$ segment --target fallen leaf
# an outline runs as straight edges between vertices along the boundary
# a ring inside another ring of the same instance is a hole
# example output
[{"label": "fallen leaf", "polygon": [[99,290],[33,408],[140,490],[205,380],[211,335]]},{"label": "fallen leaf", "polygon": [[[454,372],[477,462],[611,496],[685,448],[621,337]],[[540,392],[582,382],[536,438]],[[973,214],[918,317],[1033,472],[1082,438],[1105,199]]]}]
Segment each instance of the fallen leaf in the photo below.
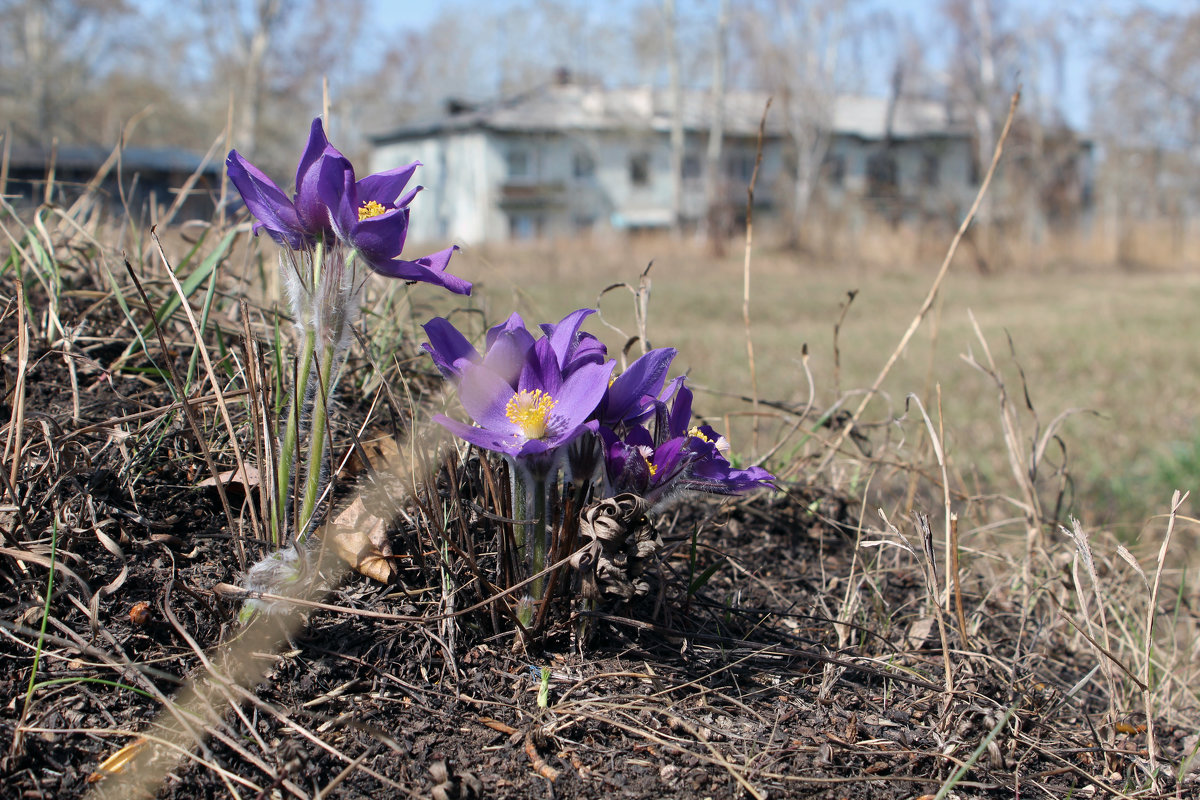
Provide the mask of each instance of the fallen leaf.
[{"label": "fallen leaf", "polygon": [[[247,489],[255,488],[261,485],[261,475],[257,467],[243,464],[236,469],[219,473],[220,482],[225,485],[236,484],[240,485]],[[197,487],[216,487],[217,481],[211,476],[197,483]]]},{"label": "fallen leaf", "polygon": [[393,554],[387,536],[387,525],[383,519],[368,511],[362,497],[358,497],[338,513],[325,529],[326,540],[332,544],[339,557],[362,574],[383,583],[390,581],[394,571],[391,561]]},{"label": "fallen leaf", "polygon": [[[391,436],[382,436],[374,439],[363,440],[361,450],[355,447],[351,452],[344,467],[339,474],[339,480],[350,480],[366,471],[368,467],[375,472],[384,473],[395,473],[400,463],[400,452],[399,447]],[[367,463],[363,463],[362,456],[365,452]]]},{"label": "fallen leaf", "polygon": [[94,783],[110,775],[121,773],[127,764],[131,762],[138,753],[147,743],[147,739],[139,737],[121,748],[103,761],[98,767],[96,772],[91,773],[87,779],[87,783]]},{"label": "fallen leaf", "polygon": [[907,648],[911,650],[916,650],[921,648],[928,638],[931,632],[935,621],[933,617],[923,617],[913,622],[908,631],[907,636]]}]

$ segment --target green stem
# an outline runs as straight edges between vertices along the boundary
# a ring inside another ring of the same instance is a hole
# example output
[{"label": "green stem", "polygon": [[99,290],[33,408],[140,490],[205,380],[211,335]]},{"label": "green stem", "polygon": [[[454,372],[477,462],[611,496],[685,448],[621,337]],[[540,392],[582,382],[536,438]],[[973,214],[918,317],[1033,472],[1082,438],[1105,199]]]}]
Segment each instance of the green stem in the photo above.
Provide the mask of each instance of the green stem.
[{"label": "green stem", "polygon": [[326,425],[328,417],[328,393],[333,384],[331,373],[334,367],[335,345],[330,343],[324,347],[318,365],[317,386],[315,392],[312,422],[311,426],[305,492],[298,528],[297,541],[302,543],[307,537],[310,522],[314,514],[317,499],[321,486],[321,475],[326,443]]},{"label": "green stem", "polygon": [[292,389],[292,405],[288,412],[288,419],[277,471],[276,496],[276,507],[272,522],[272,533],[275,545],[280,547],[285,537],[288,502],[300,424],[316,343],[316,332],[310,327],[305,332],[304,344],[297,369],[296,381]]},{"label": "green stem", "polygon": [[53,589],[57,552],[57,516],[52,521],[50,561],[50,565],[47,578],[46,595],[38,640],[36,644],[29,684],[24,700],[24,705],[21,717],[22,725],[28,714],[30,704],[35,688],[35,681],[38,673],[45,637]]},{"label": "green stem", "polygon": [[[512,518],[516,520],[526,520],[527,508],[527,489],[524,471],[519,469],[514,461],[509,461],[511,512]],[[516,547],[518,563],[526,557],[526,525],[518,523],[513,525],[514,542]]]},{"label": "green stem", "polygon": [[[531,575],[537,575],[544,570],[547,551],[547,494],[548,482],[545,476],[537,476],[528,484],[531,490],[528,505],[532,506],[533,513],[527,538],[531,539],[530,548],[530,559]],[[544,598],[547,580],[543,576],[535,578],[531,586],[531,591],[534,598],[541,602]]]}]

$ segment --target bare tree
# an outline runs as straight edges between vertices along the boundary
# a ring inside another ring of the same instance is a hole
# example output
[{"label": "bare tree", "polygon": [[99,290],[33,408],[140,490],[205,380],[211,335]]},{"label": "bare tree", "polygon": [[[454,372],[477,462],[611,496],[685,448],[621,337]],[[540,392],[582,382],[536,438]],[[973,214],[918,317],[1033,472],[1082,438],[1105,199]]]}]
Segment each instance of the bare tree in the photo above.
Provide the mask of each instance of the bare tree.
[{"label": "bare tree", "polygon": [[113,47],[118,31],[113,23],[131,11],[124,0],[8,0],[0,5],[0,109],[19,137],[31,142],[40,142],[56,136],[71,140],[92,138],[75,123],[74,108],[114,62]]},{"label": "bare tree", "polygon": [[754,58],[759,82],[775,94],[783,115],[790,144],[793,172],[791,219],[788,240],[791,246],[800,246],[811,200],[828,147],[836,99],[839,62],[848,31],[852,0],[829,0],[806,2],[795,0],[766,0],[744,10],[740,27],[745,52]]},{"label": "bare tree", "polygon": [[1105,41],[1094,77],[1094,126],[1104,143],[1107,155],[1102,179],[1113,202],[1118,234],[1118,257],[1123,261],[1139,260],[1134,233],[1140,223],[1169,221],[1171,232],[1168,243],[1172,258],[1182,258],[1184,223],[1200,214],[1200,170],[1197,166],[1197,155],[1200,151],[1200,10],[1168,11],[1143,5],[1102,20],[1102,34]]},{"label": "bare tree", "polygon": [[1093,91],[1096,96],[1095,124],[1105,133],[1127,146],[1160,147],[1184,151],[1200,147],[1200,11],[1174,12],[1142,6],[1108,20],[1106,38],[1094,77]]},{"label": "bare tree", "polygon": [[361,32],[364,8],[363,0],[194,0],[189,24],[195,32],[196,45],[188,57],[208,83],[209,113],[223,119],[226,102],[233,101],[235,145],[269,167],[282,168],[295,159],[292,151],[306,128],[304,123],[321,111],[322,79],[341,75],[347,85],[361,76],[362,68],[352,63],[353,51],[345,45],[356,40]]},{"label": "bare tree", "polygon": [[683,96],[679,47],[676,32],[677,20],[674,0],[663,0],[664,35],[667,53],[671,110],[671,122],[669,140],[671,190],[672,199],[671,216],[671,229],[674,235],[679,236],[681,229],[683,206],[683,165],[684,155]]},{"label": "bare tree", "polygon": [[1051,197],[1065,197],[1057,188],[1074,168],[1080,149],[1078,138],[1069,134],[1063,123],[1057,91],[1046,90],[1046,76],[1058,74],[1061,83],[1063,49],[1059,18],[1053,14],[1038,15],[1027,9],[1013,10],[1004,0],[945,0],[941,11],[954,32],[954,47],[949,66],[947,93],[952,112],[962,114],[970,123],[973,135],[975,168],[979,176],[990,160],[1011,94],[1021,85],[1023,100],[1009,144],[1003,178],[980,206],[975,222],[982,241],[977,251],[979,268],[985,269],[997,246],[1011,237],[992,236],[994,226],[1002,226],[1010,233],[1021,231],[1032,241],[1040,241],[1047,227],[1049,217],[1059,212],[1047,206]]},{"label": "bare tree", "polygon": [[723,146],[725,115],[725,90],[727,74],[728,38],[730,19],[730,0],[719,0],[719,8],[714,34],[713,76],[710,89],[711,101],[711,117],[705,159],[705,215],[703,227],[713,252],[719,255],[723,253],[727,226],[723,220],[725,203],[723,197],[724,189],[721,172],[721,157]]}]

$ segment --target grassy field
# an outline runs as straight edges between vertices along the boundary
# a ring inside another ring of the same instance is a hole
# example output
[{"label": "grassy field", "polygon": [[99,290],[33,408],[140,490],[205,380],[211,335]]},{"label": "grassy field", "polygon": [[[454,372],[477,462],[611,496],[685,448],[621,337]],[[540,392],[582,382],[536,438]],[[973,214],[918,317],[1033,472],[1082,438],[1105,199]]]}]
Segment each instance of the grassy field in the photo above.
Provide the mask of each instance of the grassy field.
[{"label": "grassy field", "polygon": [[[1004,493],[1012,490],[1012,475],[1000,425],[997,385],[961,356],[981,353],[972,314],[1022,412],[1020,421],[1029,437],[1040,433],[1062,412],[1077,409],[1059,428],[1076,494],[1074,514],[1136,534],[1146,515],[1159,511],[1175,489],[1192,490],[1200,480],[1200,436],[1194,406],[1200,387],[1200,320],[1195,312],[1200,296],[1200,274],[1185,272],[1132,273],[1111,268],[981,275],[968,264],[955,264],[929,317],[909,344],[864,416],[871,439],[913,454],[924,435],[918,411],[905,412],[905,396],[915,392],[935,414],[937,384],[941,387],[943,423],[951,472],[967,494]],[[698,402],[710,417],[730,416],[735,447],[747,456],[752,448],[749,395],[751,386],[742,313],[743,259],[740,251],[718,260],[693,247],[662,241],[628,246],[464,251],[457,262],[460,272],[479,283],[475,302],[494,321],[516,307],[531,320],[554,320],[576,307],[595,305],[602,288],[623,281],[636,286],[640,272],[652,260],[648,331],[652,346],[675,346],[681,351],[676,363],[705,394]],[[755,252],[751,269],[751,325],[760,399],[804,405],[810,392],[800,355],[807,344],[817,412],[841,402],[854,409],[896,346],[927,293],[937,269],[893,271],[806,263],[784,252]],[[601,299],[605,318],[627,332],[636,332],[631,293],[618,289]],[[767,448],[776,430],[795,418],[763,420],[759,450]],[[618,348],[624,337],[596,322],[589,328]],[[856,294],[842,320],[835,353],[835,329],[851,291]],[[1023,371],[1033,412],[1024,408],[1020,376]]]}]

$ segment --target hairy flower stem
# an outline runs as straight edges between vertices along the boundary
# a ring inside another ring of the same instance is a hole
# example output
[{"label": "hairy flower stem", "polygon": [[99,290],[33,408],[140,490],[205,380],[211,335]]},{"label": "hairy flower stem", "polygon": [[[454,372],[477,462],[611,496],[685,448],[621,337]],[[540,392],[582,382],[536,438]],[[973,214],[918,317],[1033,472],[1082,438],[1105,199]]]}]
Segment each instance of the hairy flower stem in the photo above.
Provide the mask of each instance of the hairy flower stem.
[{"label": "hairy flower stem", "polygon": [[335,367],[336,347],[335,343],[327,343],[324,348],[317,365],[316,387],[310,436],[305,490],[299,522],[297,540],[302,543],[307,537],[321,486],[322,469],[325,452],[329,394],[334,384],[331,373]]},{"label": "hairy flower stem", "polygon": [[[532,506],[532,516],[527,537],[530,541],[530,574],[536,576],[544,570],[548,544],[548,507],[547,498],[549,482],[544,474],[535,477],[529,484],[530,494],[527,506]],[[534,598],[540,602],[545,599],[546,587],[546,576],[539,576],[534,579],[531,585],[531,592]]]},{"label": "hairy flower stem", "polygon": [[291,482],[301,419],[304,411],[304,403],[315,350],[316,338],[316,331],[310,328],[305,331],[304,343],[297,368],[296,381],[292,391],[292,407],[289,412],[276,478],[276,512],[272,519],[272,534],[275,546],[280,546],[286,537],[288,500],[291,489]]},{"label": "hairy flower stem", "polygon": [[[523,470],[519,469],[514,461],[510,461],[509,466],[511,510],[513,520],[524,520],[527,516],[527,505],[526,476]],[[527,525],[522,523],[513,524],[514,543],[517,553],[518,562],[526,558],[527,554],[525,550]]]},{"label": "hairy flower stem", "polygon": [[[548,505],[547,498],[550,484],[547,469],[531,467],[513,458],[510,462],[511,492],[514,519],[524,521],[514,525],[514,536],[519,559],[524,562],[528,570],[526,577],[537,575],[545,569],[548,544]],[[534,601],[542,602],[546,587],[546,579],[542,575],[531,583],[529,592]]]}]

